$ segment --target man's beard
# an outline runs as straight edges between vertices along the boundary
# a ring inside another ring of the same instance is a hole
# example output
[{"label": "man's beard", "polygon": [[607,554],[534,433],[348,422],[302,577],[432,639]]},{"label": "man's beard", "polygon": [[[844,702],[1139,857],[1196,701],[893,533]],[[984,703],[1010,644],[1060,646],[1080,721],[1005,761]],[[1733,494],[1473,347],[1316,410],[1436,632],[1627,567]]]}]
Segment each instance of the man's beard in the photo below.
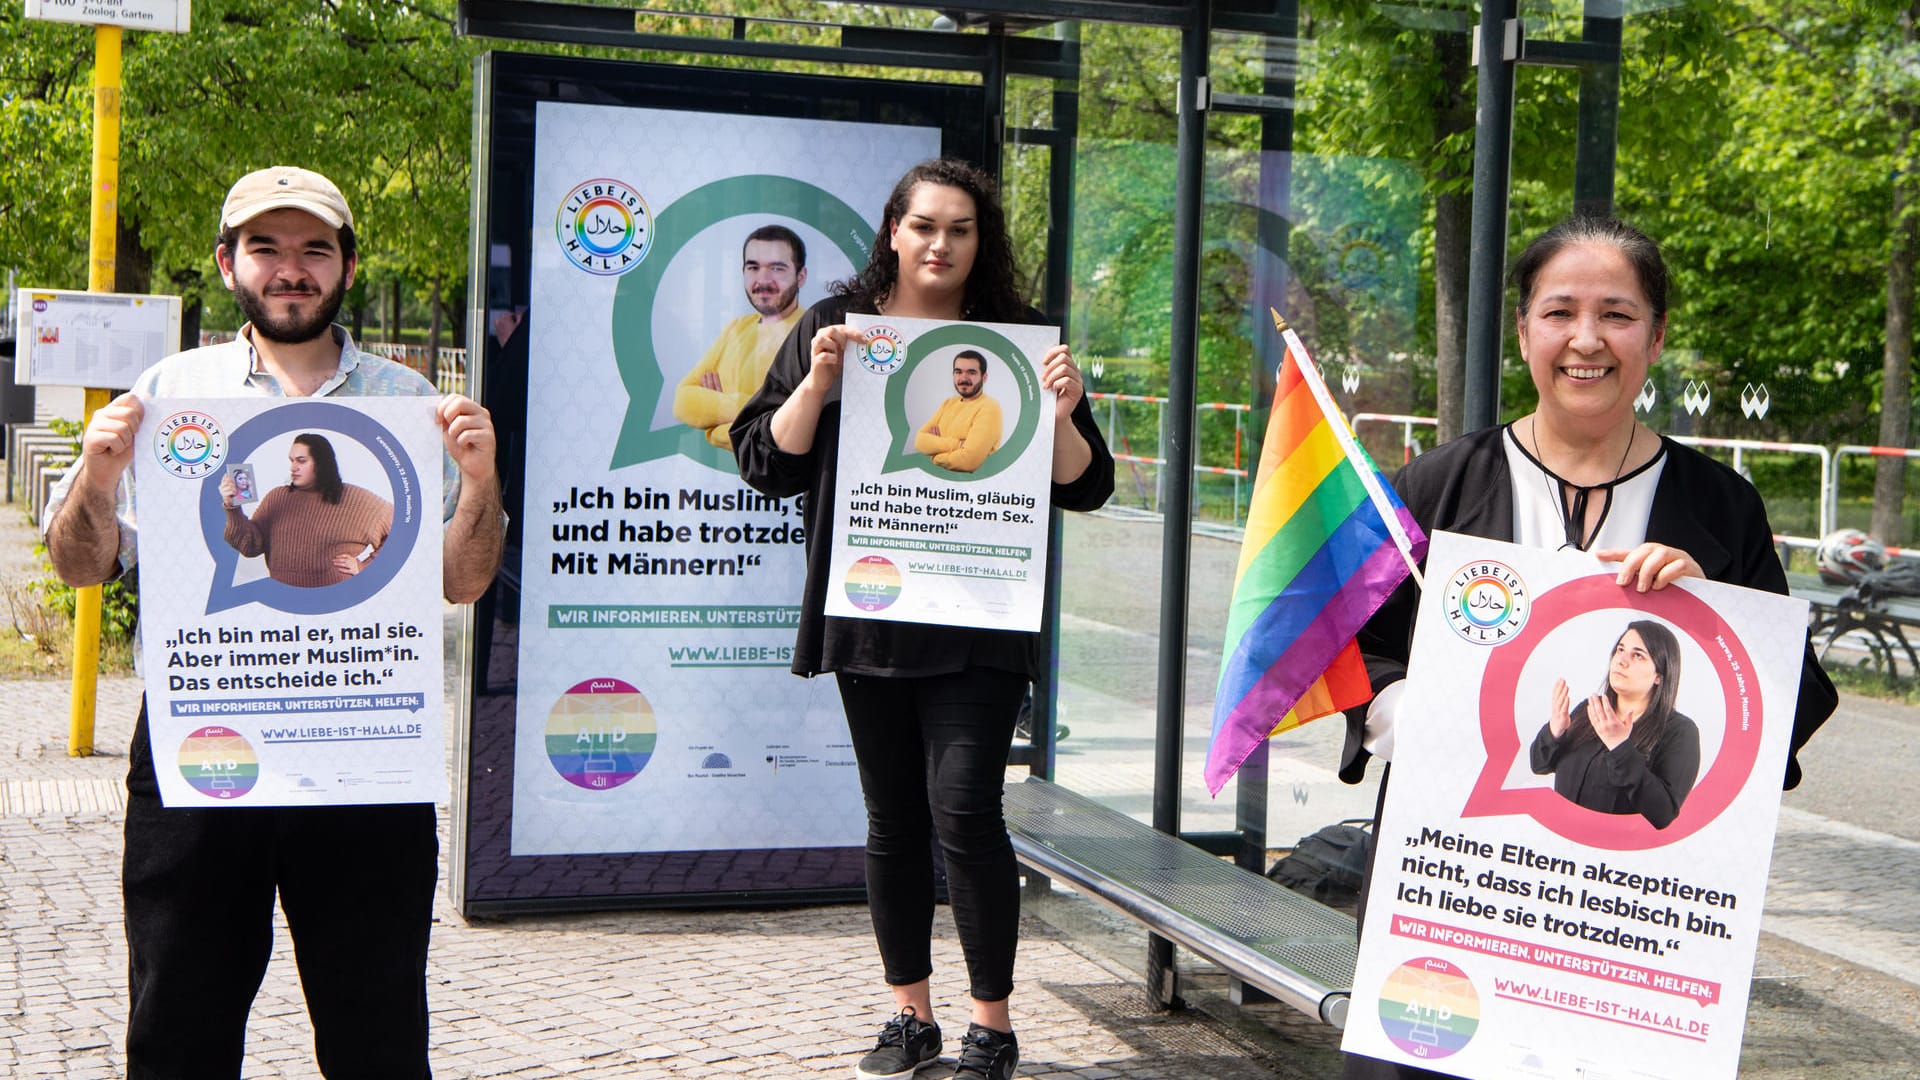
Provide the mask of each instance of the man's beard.
[{"label": "man's beard", "polygon": [[770,307],[763,305],[760,298],[762,294],[758,294],[751,290],[748,291],[748,297],[751,305],[763,316],[775,316],[786,312],[794,303],[800,286],[797,282],[793,286],[779,293],[774,304]]},{"label": "man's beard", "polygon": [[[343,274],[342,280],[331,293],[325,293],[316,298],[309,314],[303,317],[293,312],[283,319],[276,319],[270,313],[266,297],[236,282],[233,291],[237,305],[259,335],[271,341],[284,344],[302,344],[316,339],[328,332],[343,303],[346,284]],[[302,304],[309,301],[303,297]]]}]

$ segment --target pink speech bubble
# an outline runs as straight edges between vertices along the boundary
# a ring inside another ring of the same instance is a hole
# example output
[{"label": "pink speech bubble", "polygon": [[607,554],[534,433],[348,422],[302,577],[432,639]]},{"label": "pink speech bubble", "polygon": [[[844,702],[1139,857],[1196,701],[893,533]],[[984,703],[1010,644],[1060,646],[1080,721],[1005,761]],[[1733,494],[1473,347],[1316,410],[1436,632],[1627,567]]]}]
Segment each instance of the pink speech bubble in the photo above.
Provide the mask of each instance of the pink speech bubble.
[{"label": "pink speech bubble", "polygon": [[[1464,818],[1525,814],[1559,836],[1591,847],[1623,851],[1645,850],[1670,844],[1691,835],[1719,816],[1743,790],[1758,757],[1764,712],[1759,684],[1747,649],[1731,627],[1702,599],[1678,587],[1643,593],[1616,585],[1612,574],[1598,574],[1563,583],[1536,597],[1526,627],[1510,642],[1493,650],[1484,671],[1479,709],[1487,758],[1461,813]],[[1501,785],[1522,750],[1516,716],[1517,685],[1527,660],[1550,632],[1575,616],[1606,609],[1629,609],[1657,616],[1686,634],[1712,659],[1726,705],[1725,731],[1718,755],[1682,805],[1678,816],[1666,829],[1657,829],[1642,816],[1605,814],[1580,807],[1549,788],[1506,788]],[[1735,675],[1744,672],[1744,691]]]}]

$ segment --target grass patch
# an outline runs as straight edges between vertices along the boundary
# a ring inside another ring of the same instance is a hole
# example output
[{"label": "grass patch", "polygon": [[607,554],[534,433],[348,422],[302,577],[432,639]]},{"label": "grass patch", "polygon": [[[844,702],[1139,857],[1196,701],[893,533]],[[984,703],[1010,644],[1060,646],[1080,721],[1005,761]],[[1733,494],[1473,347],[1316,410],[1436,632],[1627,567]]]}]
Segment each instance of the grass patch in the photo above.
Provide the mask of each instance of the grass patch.
[{"label": "grass patch", "polygon": [[[71,679],[74,641],[72,618],[49,606],[32,582],[15,579],[0,580],[0,595],[4,595],[6,622],[0,624],[0,679]],[[104,633],[99,647],[98,674],[122,677],[134,673],[131,640]]]},{"label": "grass patch", "polygon": [[1908,705],[1920,705],[1920,681],[1911,674],[1890,678],[1870,664],[1838,665],[1826,666],[1826,670],[1836,687],[1845,692]]}]

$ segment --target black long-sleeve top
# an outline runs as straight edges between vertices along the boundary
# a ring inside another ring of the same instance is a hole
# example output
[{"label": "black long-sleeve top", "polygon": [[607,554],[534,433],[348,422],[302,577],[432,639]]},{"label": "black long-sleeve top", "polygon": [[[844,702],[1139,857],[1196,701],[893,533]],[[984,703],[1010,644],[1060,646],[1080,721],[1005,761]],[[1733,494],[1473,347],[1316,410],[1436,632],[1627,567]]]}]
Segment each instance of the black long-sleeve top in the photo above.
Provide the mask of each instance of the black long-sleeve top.
[{"label": "black long-sleeve top", "polygon": [[1671,713],[1651,753],[1643,753],[1629,737],[1610,751],[1597,737],[1576,736],[1579,714],[1588,707],[1582,701],[1571,716],[1576,722],[1567,735],[1556,738],[1544,724],[1530,747],[1530,767],[1535,774],[1554,773],[1554,789],[1565,798],[1587,809],[1614,814],[1640,814],[1658,829],[1671,824],[1699,775],[1700,743],[1697,725],[1682,713]]},{"label": "black long-sleeve top", "polygon": [[[811,448],[804,454],[789,454],[776,446],[771,427],[772,415],[789,398],[811,368],[811,339],[820,328],[843,323],[850,312],[874,313],[854,306],[849,297],[833,296],[814,304],[802,317],[779,350],[759,391],[742,407],[730,430],[741,479],[764,493],[778,497],[805,494],[807,568],[792,672],[806,676],[828,671],[881,676],[922,676],[957,673],[972,665],[1038,676],[1042,662],[1040,635],[1032,633],[825,616],[824,603],[830,580],[831,537],[837,493],[837,456],[841,409],[837,395],[823,407]],[[1083,395],[1070,417],[1093,451],[1092,459],[1078,479],[1051,487],[1052,505],[1058,509],[1085,511],[1100,508],[1114,490],[1114,462]],[[1045,320],[1030,308],[1022,317],[994,320],[1033,323]]]}]

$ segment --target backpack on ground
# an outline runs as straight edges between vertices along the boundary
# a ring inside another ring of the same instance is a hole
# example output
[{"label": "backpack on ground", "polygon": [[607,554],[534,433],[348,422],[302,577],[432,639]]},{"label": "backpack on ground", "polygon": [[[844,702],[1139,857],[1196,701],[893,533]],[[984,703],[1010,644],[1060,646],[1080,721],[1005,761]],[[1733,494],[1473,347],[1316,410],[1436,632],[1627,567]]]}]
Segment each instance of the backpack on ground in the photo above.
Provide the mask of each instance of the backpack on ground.
[{"label": "backpack on ground", "polygon": [[1324,827],[1300,839],[1288,853],[1277,860],[1267,872],[1268,878],[1328,906],[1350,911],[1356,908],[1373,842],[1369,819],[1351,819]]}]

